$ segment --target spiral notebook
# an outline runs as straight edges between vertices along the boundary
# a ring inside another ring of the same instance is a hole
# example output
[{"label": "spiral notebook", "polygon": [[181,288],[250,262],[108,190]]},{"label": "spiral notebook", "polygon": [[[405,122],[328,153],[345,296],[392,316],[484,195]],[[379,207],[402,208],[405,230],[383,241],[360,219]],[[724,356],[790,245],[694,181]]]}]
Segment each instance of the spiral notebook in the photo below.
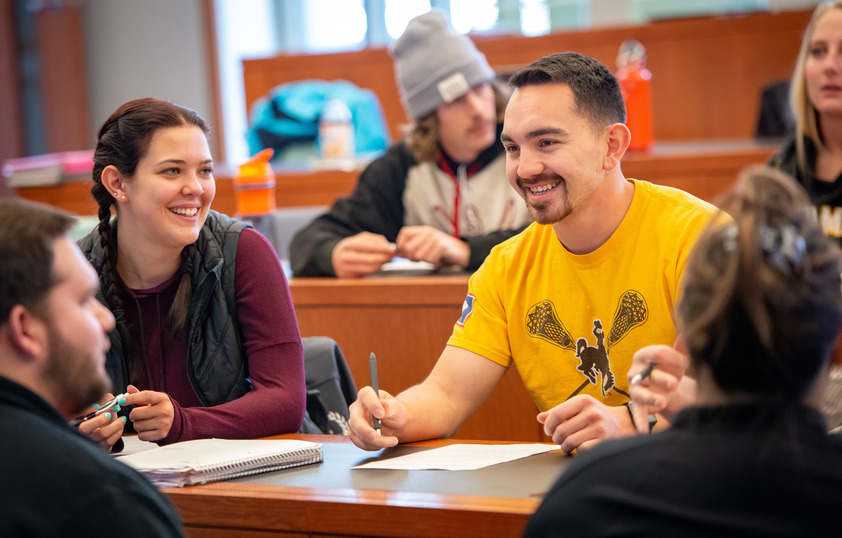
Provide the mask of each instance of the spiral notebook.
[{"label": "spiral notebook", "polygon": [[158,487],[179,487],[223,480],[304,465],[323,461],[321,444],[298,440],[248,440],[203,439],[176,443],[120,457],[119,460],[136,469]]}]

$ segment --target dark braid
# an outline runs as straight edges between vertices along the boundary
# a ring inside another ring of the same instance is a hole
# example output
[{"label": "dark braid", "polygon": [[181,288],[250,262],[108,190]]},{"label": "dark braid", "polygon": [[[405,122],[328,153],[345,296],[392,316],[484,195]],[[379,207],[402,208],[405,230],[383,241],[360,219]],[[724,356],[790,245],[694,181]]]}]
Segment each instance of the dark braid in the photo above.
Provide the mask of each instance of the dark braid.
[{"label": "dark braid", "polygon": [[91,192],[99,207],[98,213],[99,221],[97,229],[100,236],[100,243],[103,253],[100,278],[103,286],[104,295],[111,308],[122,310],[123,306],[116,284],[116,269],[117,261],[116,236],[111,225],[111,206],[114,200],[101,182],[101,175],[95,179]]},{"label": "dark braid", "polygon": [[186,247],[182,250],[181,263],[181,280],[178,287],[175,298],[168,314],[168,324],[171,334],[175,337],[180,336],[186,328],[187,320],[189,313],[189,308],[192,296],[192,280],[193,258],[196,248],[194,243]]},{"label": "dark braid", "polygon": [[129,332],[125,327],[124,309],[125,305],[121,291],[118,285],[117,260],[118,253],[116,232],[111,223],[114,197],[102,183],[102,173],[106,165],[122,161],[118,155],[120,151],[119,136],[118,118],[113,116],[101,126],[98,135],[99,142],[95,151],[91,193],[98,206],[99,223],[97,227],[102,251],[99,276],[105,303],[115,316],[116,328],[121,334],[126,361],[127,374],[130,382],[136,382],[139,369],[139,358],[135,346],[131,346]]}]

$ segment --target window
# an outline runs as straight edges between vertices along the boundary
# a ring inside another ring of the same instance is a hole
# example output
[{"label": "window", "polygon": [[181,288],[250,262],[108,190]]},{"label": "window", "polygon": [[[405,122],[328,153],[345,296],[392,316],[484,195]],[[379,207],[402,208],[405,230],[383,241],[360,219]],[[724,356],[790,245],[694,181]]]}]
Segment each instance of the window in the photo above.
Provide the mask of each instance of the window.
[{"label": "window", "polygon": [[278,46],[273,21],[275,14],[270,0],[215,0],[219,67],[224,131],[224,145],[228,162],[235,164],[245,161],[249,156],[245,136],[247,128],[247,115],[243,79],[242,58],[266,57],[278,52]]},{"label": "window", "polygon": [[367,21],[366,13],[362,0],[307,0],[304,13],[306,32],[302,48],[309,52],[327,52],[360,49],[366,45]]},{"label": "window", "polygon": [[385,0],[385,22],[387,32],[391,41],[395,40],[402,35],[409,21],[416,16],[431,10],[431,4],[429,0]]},{"label": "window", "polygon": [[461,33],[489,33],[495,30],[498,20],[499,15],[498,0],[451,0],[450,5],[450,14],[452,24],[455,30]]},{"label": "window", "polygon": [[520,5],[520,24],[521,32],[527,36],[534,36],[546,34],[550,31],[550,24],[549,13],[547,9],[546,0],[521,0]]}]

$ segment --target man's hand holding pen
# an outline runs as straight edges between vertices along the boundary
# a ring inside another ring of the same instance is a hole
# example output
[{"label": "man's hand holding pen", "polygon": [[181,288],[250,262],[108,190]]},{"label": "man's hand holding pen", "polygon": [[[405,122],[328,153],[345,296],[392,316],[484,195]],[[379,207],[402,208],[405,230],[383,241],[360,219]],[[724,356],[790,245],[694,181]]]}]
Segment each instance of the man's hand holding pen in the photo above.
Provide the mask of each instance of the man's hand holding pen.
[{"label": "man's hand holding pen", "polygon": [[[359,390],[357,399],[350,407],[350,415],[349,424],[350,432],[349,436],[356,445],[368,450],[376,450],[397,445],[399,440],[394,434],[405,426],[407,418],[406,407],[386,391],[379,390],[379,396],[370,385]],[[373,418],[379,418],[381,427],[381,434],[378,434],[373,425]]]},{"label": "man's hand holding pen", "polygon": [[445,265],[457,265],[465,268],[470,260],[470,248],[467,243],[458,238],[429,226],[404,226],[399,232],[396,242],[398,255],[414,261],[425,261],[438,266]]},{"label": "man's hand holding pen", "polygon": [[336,244],[331,254],[331,262],[336,276],[340,278],[355,278],[374,273],[385,263],[391,260],[396,254],[396,246],[388,241],[384,236],[367,232],[362,232],[353,236],[344,238]]}]

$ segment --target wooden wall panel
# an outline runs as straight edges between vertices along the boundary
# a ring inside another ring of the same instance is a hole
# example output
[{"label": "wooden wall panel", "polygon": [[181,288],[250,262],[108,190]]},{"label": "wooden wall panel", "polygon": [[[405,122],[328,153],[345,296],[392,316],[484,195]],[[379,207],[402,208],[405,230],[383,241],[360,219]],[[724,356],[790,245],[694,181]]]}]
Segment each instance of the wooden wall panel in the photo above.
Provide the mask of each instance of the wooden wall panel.
[{"label": "wooden wall panel", "polygon": [[89,118],[89,108],[81,7],[65,6],[58,10],[41,10],[36,13],[36,23],[42,94],[42,103],[44,111],[46,152],[89,149],[93,147]]},{"label": "wooden wall panel", "polygon": [[[24,137],[20,87],[21,80],[18,68],[18,49],[16,41],[14,0],[0,0],[0,126],[0,164],[6,159],[21,156],[24,150]],[[0,177],[0,197],[13,194]]]},{"label": "wooden wall panel", "polygon": [[[442,277],[342,279],[295,278],[290,281],[292,296],[302,336],[331,336],[340,345],[359,389],[369,383],[368,358],[373,351],[377,357],[380,388],[394,394],[421,382],[429,374],[442,351],[460,314],[467,288],[467,276]],[[538,441],[547,440],[535,418],[537,410],[515,369],[511,367],[492,395],[462,427],[455,437],[469,439],[524,440]]]},{"label": "wooden wall panel", "polygon": [[[613,70],[618,49],[624,38],[634,37],[646,45],[653,78],[652,85],[656,141],[753,137],[760,93],[765,84],[791,75],[803,31],[812,11],[774,13],[668,20],[645,25],[560,33],[536,37],[506,36],[473,38],[497,72],[508,73],[550,53],[573,50],[596,58]],[[394,139],[401,137],[401,126],[406,120],[393,77],[392,61],[385,49],[368,49],[363,51],[326,55],[286,55],[244,61],[247,106],[278,84],[308,78],[345,79],[378,94]]]}]

